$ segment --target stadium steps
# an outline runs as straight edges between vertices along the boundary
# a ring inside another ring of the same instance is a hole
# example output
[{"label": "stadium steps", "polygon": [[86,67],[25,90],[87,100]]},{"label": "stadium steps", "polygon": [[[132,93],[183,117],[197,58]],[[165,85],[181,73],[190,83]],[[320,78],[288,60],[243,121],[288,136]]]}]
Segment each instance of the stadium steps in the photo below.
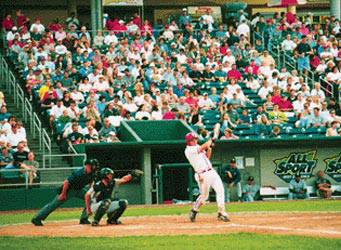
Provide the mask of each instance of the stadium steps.
[{"label": "stadium steps", "polygon": [[[7,92],[3,91],[5,98],[7,106],[8,112],[15,115],[18,119],[18,120],[22,121],[26,130],[28,145],[31,151],[35,152],[36,159],[39,163],[39,167],[42,168],[44,164],[43,163],[43,156],[42,158],[43,151],[39,147],[39,141],[38,137],[34,139],[30,129],[30,124],[24,122],[23,115],[20,107],[18,109],[14,103],[13,96]],[[46,171],[41,171],[41,182],[50,182],[63,181],[67,175],[72,171],[70,170],[66,170],[67,173],[61,172],[57,172],[52,171],[53,173]],[[70,164],[62,157],[52,158],[51,164],[51,168],[70,167]],[[59,147],[52,139],[51,144],[51,155],[57,155],[61,154]],[[49,131],[49,138],[53,138]],[[48,163],[48,159],[45,160],[46,166]]]}]

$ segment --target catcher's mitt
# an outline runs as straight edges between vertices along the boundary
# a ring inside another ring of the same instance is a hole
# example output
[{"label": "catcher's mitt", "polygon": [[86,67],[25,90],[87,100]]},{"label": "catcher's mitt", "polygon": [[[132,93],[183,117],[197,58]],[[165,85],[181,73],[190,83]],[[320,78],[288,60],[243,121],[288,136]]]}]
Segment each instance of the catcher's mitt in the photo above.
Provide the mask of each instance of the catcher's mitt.
[{"label": "catcher's mitt", "polygon": [[131,171],[131,175],[134,177],[140,177],[145,173],[141,170],[136,169]]}]

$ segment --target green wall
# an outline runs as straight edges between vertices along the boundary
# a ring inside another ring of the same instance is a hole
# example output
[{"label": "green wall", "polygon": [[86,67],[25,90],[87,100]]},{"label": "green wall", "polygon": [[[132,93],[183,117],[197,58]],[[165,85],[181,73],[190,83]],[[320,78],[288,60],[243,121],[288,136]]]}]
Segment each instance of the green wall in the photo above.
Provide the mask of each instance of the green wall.
[{"label": "green wall", "polygon": [[[56,193],[56,188],[52,187],[47,188],[42,188],[24,189],[20,188],[16,189],[0,189],[0,211],[11,210],[35,209],[39,209],[49,202],[55,197]],[[122,186],[115,190],[115,195],[119,198],[127,199],[129,202],[129,204],[140,204],[141,198],[140,186],[140,183],[133,182],[128,185]],[[67,201],[62,207],[84,207],[84,201],[75,198]]]}]

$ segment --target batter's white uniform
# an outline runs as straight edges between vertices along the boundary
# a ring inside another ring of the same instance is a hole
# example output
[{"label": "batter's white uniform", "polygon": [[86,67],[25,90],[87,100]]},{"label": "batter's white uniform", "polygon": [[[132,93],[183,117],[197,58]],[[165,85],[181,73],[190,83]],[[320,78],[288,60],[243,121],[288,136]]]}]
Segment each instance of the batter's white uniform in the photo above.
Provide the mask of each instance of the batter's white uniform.
[{"label": "batter's white uniform", "polygon": [[[209,195],[210,186],[212,187],[216,193],[216,199],[218,207],[218,212],[225,213],[224,194],[224,189],[222,181],[218,173],[214,170],[210,161],[207,156],[205,151],[201,151],[199,144],[194,146],[187,146],[185,150],[185,155],[192,166],[195,172],[195,180],[197,181],[200,191],[200,195],[194,204],[193,209],[197,211],[201,205],[205,203]],[[203,181],[199,182],[199,174],[203,179]]]}]

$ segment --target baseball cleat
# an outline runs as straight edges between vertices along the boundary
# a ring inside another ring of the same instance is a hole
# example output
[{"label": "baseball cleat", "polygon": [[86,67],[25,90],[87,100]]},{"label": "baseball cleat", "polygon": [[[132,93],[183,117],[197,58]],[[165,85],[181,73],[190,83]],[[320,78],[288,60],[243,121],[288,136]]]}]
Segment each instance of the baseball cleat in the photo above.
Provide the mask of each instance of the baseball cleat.
[{"label": "baseball cleat", "polygon": [[107,224],[110,225],[118,225],[122,224],[122,222],[118,220],[107,220]]},{"label": "baseball cleat", "polygon": [[189,217],[189,218],[191,222],[195,222],[196,216],[198,212],[199,211],[196,211],[192,209],[190,212]]},{"label": "baseball cleat", "polygon": [[84,225],[88,225],[92,223],[87,219],[81,219],[79,223],[79,224]]},{"label": "baseball cleat", "polygon": [[93,226],[99,226],[99,222],[95,221],[94,221],[90,224]]},{"label": "baseball cleat", "polygon": [[218,213],[217,219],[225,222],[230,222],[230,220],[227,216],[225,213],[225,215],[221,213]]},{"label": "baseball cleat", "polygon": [[33,217],[31,221],[33,225],[34,224],[36,226],[43,226],[43,222],[42,224],[41,220],[34,218]]}]

